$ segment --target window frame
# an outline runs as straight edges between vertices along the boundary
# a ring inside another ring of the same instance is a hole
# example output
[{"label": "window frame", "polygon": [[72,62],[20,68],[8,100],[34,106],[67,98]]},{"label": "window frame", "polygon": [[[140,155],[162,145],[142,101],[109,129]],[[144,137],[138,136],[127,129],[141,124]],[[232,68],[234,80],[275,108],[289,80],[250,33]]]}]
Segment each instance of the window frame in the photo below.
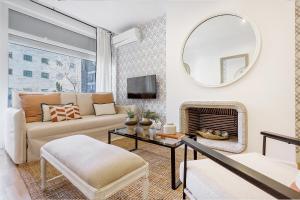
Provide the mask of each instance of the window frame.
[{"label": "window frame", "polygon": [[[44,79],[49,79],[50,77],[50,73],[46,72],[41,72],[41,78]],[[44,76],[45,75],[47,76]]]},{"label": "window frame", "polygon": [[49,65],[49,59],[47,58],[42,57],[41,59],[41,63],[44,64]]},{"label": "window frame", "polygon": [[[30,78],[34,77],[33,76],[33,71],[29,70],[23,70],[23,77]],[[31,75],[26,75],[28,73]]]},{"label": "window frame", "polygon": [[[32,55],[24,54],[23,55],[23,60],[28,62],[32,62],[33,60],[33,59]],[[31,58],[29,59],[26,58]]]}]

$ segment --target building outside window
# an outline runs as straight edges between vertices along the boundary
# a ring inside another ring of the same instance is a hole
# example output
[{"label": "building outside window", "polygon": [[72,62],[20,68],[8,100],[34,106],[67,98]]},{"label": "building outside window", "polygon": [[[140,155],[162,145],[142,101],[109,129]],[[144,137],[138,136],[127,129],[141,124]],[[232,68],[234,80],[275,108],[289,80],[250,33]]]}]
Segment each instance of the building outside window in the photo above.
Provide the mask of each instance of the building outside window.
[{"label": "building outside window", "polygon": [[48,66],[49,62],[49,59],[45,58],[42,58],[41,61],[42,64],[47,64]]},{"label": "building outside window", "polygon": [[96,91],[96,63],[93,61],[87,60],[83,60],[82,63],[82,68],[81,73],[82,71],[81,77],[83,78],[81,78],[83,82],[81,90],[84,92],[91,92],[91,93]]},{"label": "building outside window", "polygon": [[26,53],[23,57],[23,60],[27,61],[32,62],[32,56],[30,55],[26,55]]},{"label": "building outside window", "polygon": [[8,74],[11,75],[13,74],[13,69],[9,68],[9,70]]},{"label": "building outside window", "polygon": [[70,63],[70,69],[74,69],[75,68],[75,64],[74,63]]},{"label": "building outside window", "polygon": [[23,76],[26,77],[32,77],[32,71],[28,70],[23,70]]},{"label": "building outside window", "polygon": [[8,57],[9,55],[9,59],[10,57],[12,60],[13,56],[12,52],[9,52]]},{"label": "building outside window", "polygon": [[[91,60],[87,60],[83,58],[66,55],[34,48],[17,44],[9,43],[9,51],[13,53],[14,59],[9,59],[9,68],[14,72],[9,77],[9,88],[13,91],[29,91],[29,89],[33,92],[52,92],[56,91],[65,92],[74,92],[74,85],[77,92],[95,92],[95,78],[90,78],[88,81],[88,74],[95,74],[95,61]],[[38,62],[28,62],[23,59],[23,52],[27,52],[36,59],[42,61],[42,58],[46,58],[49,60],[48,65],[42,65]],[[71,63],[74,63],[74,69],[70,69]],[[8,105],[12,105],[10,101]],[[49,61],[54,60],[54,63]],[[25,77],[32,77],[30,78],[23,78]]]},{"label": "building outside window", "polygon": [[12,105],[12,88],[8,88],[8,107],[11,107]]},{"label": "building outside window", "polygon": [[32,88],[23,88],[23,91],[28,92],[32,92]]},{"label": "building outside window", "polygon": [[43,72],[41,74],[41,78],[48,79],[49,79],[49,73]]},{"label": "building outside window", "polygon": [[57,60],[56,59],[56,64],[58,67],[62,67],[63,65],[63,63],[61,61]]}]

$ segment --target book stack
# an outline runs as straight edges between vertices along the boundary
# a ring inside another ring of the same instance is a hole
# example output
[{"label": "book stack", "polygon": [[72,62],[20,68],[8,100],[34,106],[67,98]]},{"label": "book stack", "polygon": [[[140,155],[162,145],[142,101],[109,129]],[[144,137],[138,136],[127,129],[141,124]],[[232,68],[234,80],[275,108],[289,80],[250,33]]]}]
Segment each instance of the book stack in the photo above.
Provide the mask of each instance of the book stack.
[{"label": "book stack", "polygon": [[159,133],[155,135],[162,137],[161,138],[163,139],[168,138],[180,140],[181,139],[185,136],[185,134],[179,133]]}]

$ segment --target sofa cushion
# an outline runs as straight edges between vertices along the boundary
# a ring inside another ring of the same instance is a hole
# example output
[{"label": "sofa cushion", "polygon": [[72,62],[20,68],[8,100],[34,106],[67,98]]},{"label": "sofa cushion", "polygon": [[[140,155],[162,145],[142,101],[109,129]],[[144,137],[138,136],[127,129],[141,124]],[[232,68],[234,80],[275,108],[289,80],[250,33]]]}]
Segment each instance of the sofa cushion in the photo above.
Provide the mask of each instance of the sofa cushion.
[{"label": "sofa cushion", "polygon": [[82,135],[77,135],[66,137],[52,141],[44,145],[41,150],[42,154],[50,154],[52,159],[48,161],[58,162],[68,169],[73,172],[90,186],[98,189],[106,186],[118,180],[124,176],[148,164],[139,156],[135,154],[116,146],[110,145],[99,141],[90,137]]},{"label": "sofa cushion", "polygon": [[[204,160],[190,161],[188,162],[187,181],[187,187],[193,194],[196,199],[273,199],[273,197],[251,184],[250,183],[214,162],[208,159],[202,159]],[[296,167],[288,163],[270,158],[257,153],[244,153],[246,154],[233,155],[229,157],[279,182],[289,187],[294,180],[298,171]],[[183,163],[181,163],[180,170],[180,177],[182,181],[183,169]]]},{"label": "sofa cushion", "polygon": [[90,93],[81,93],[77,94],[77,105],[78,105],[82,116],[89,115],[93,115],[95,114],[94,111],[93,105],[92,94]]},{"label": "sofa cushion", "polygon": [[95,93],[93,94],[92,95],[92,99],[94,104],[104,104],[113,103],[114,101],[113,94],[111,93]]},{"label": "sofa cushion", "polygon": [[39,94],[33,95],[24,95],[20,94],[21,102],[22,107],[25,113],[26,121],[27,123],[34,122],[38,122],[42,121],[42,111],[41,104],[45,103],[46,104],[60,104],[60,94],[58,93],[56,94],[47,94],[43,95]]},{"label": "sofa cushion", "polygon": [[126,116],[125,114],[117,114],[115,115],[98,116],[92,115],[86,116],[82,116],[82,119],[65,121],[53,123],[54,122],[38,122],[30,123],[26,124],[27,128],[27,134],[28,138],[36,138],[45,137],[70,133],[81,131],[83,131],[91,129],[99,128],[107,126],[111,126],[117,124],[121,124],[125,122]]},{"label": "sofa cushion", "polygon": [[61,104],[66,104],[73,103],[73,105],[77,105],[76,94],[74,93],[61,93],[61,97],[60,95],[61,100]]},{"label": "sofa cushion", "polygon": [[105,104],[93,104],[95,112],[96,117],[97,116],[106,115],[112,115],[116,114],[115,105],[114,103],[109,103]]}]

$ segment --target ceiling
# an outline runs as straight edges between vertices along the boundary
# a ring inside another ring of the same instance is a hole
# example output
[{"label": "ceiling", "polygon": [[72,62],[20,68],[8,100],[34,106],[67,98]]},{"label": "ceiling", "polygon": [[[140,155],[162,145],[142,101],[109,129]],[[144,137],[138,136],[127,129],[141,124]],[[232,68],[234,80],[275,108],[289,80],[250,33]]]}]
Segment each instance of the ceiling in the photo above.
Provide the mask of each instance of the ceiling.
[{"label": "ceiling", "polygon": [[164,15],[166,12],[166,0],[38,0],[42,3],[52,7],[67,14],[97,26],[102,27],[116,33],[122,32],[137,25],[145,23],[151,20]]}]

